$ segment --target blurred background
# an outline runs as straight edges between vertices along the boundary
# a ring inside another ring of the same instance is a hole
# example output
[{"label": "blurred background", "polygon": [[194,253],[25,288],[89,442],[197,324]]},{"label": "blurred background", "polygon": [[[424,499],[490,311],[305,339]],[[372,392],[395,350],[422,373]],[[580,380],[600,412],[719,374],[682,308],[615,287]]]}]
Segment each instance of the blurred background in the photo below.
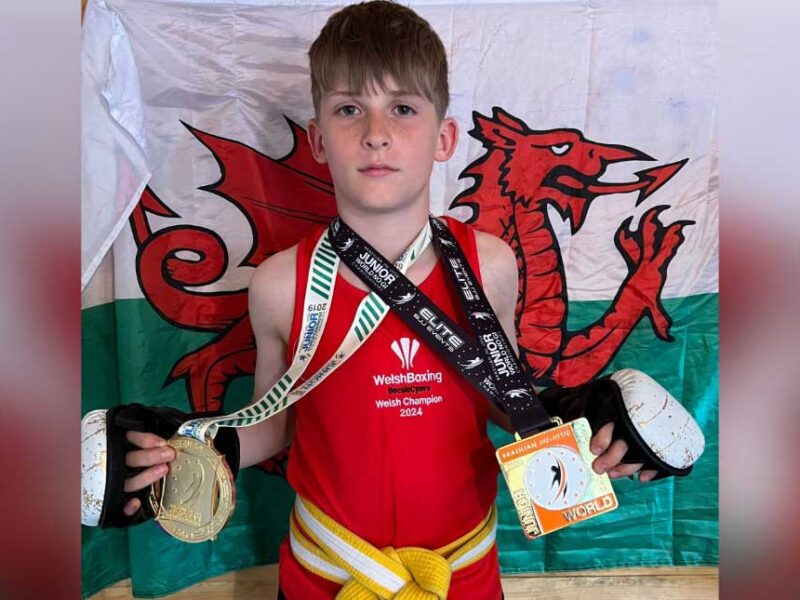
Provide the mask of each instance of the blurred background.
[{"label": "blurred background", "polygon": [[720,135],[721,186],[720,333],[721,384],[720,389],[721,596],[725,598],[800,597],[800,524],[795,503],[800,487],[796,460],[800,454],[798,386],[800,382],[800,318],[797,311],[800,288],[800,195],[794,183],[800,169],[796,145],[800,128],[800,69],[796,31],[800,21],[800,6],[790,2],[744,2],[736,0],[720,3],[721,52]]},{"label": "blurred background", "polygon": [[[3,284],[0,305],[3,349],[0,370],[1,407],[0,466],[2,470],[0,598],[78,598],[80,593],[77,423],[80,417],[79,346],[80,275],[79,104],[80,4],[43,0],[35,4],[12,1],[0,3],[0,71],[3,83],[0,158],[0,272]],[[793,37],[800,25],[800,6],[786,1],[751,2],[723,0],[720,6],[721,77],[720,112],[721,200],[721,391],[721,598],[795,598],[800,597],[800,523],[793,502],[800,488],[797,466],[800,404],[795,398],[800,375],[798,356],[800,245],[797,189],[800,88],[797,41]]]}]

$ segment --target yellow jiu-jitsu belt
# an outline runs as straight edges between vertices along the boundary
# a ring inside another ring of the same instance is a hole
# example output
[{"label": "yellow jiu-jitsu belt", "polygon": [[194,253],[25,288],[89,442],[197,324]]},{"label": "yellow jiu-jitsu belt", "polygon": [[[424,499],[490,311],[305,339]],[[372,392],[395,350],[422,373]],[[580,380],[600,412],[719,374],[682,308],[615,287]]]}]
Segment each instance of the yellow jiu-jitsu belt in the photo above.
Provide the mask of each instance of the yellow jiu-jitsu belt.
[{"label": "yellow jiu-jitsu belt", "polygon": [[413,547],[378,549],[337,523],[309,501],[297,496],[290,524],[290,546],[294,556],[304,567],[322,577],[343,585],[336,600],[446,600],[452,572],[465,568],[484,557],[491,549],[495,541],[497,520],[496,510],[493,506],[486,517],[471,531],[444,547],[435,550]]}]

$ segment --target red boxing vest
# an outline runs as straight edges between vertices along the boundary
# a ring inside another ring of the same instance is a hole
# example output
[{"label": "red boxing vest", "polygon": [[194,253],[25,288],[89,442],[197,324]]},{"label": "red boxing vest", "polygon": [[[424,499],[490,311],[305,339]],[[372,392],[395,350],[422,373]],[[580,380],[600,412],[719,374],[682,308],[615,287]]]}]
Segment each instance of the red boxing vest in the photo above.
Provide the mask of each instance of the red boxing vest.
[{"label": "red boxing vest", "polygon": [[[444,546],[471,530],[485,517],[496,497],[498,467],[487,431],[488,401],[390,310],[381,324],[351,358],[296,404],[296,427],[287,470],[290,486],[339,523],[378,548],[415,546],[433,549]],[[352,323],[358,305],[367,293],[338,276],[327,325],[316,353],[305,373],[307,377],[316,372],[338,347]],[[289,600],[330,600],[341,587],[306,570],[293,556],[286,539],[280,547],[279,585]],[[459,600],[496,600],[502,596],[496,546],[483,559],[452,575],[449,597]],[[469,332],[458,299],[439,261],[420,288],[436,305]],[[313,248],[323,230],[319,230],[299,242],[295,307],[286,362],[290,361],[298,342],[308,269]],[[473,229],[449,217],[445,219],[478,277],[480,273]]]}]

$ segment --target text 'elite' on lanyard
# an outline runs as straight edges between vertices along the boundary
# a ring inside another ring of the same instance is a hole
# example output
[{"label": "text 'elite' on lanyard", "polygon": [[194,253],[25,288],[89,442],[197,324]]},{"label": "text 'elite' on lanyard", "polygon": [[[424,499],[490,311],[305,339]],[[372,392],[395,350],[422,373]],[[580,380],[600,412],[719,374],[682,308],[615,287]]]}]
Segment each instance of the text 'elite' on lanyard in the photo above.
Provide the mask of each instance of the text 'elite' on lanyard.
[{"label": "text 'elite' on lanyard", "polygon": [[436,350],[475,387],[509,415],[514,430],[522,437],[552,426],[553,422],[536,395],[499,322],[456,239],[443,223],[430,216],[433,239],[448,275],[455,287],[475,337],[469,336],[393,265],[340,219],[332,221],[329,231],[333,247],[340,258],[357,275],[413,330]]}]

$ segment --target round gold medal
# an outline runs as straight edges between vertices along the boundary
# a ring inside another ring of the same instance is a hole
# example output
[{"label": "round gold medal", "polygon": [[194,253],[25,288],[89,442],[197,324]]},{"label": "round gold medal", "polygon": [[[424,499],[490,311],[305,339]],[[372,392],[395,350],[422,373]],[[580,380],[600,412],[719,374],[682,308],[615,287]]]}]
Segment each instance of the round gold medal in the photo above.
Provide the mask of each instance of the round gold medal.
[{"label": "round gold medal", "polygon": [[192,437],[176,435],[167,442],[176,452],[176,458],[169,463],[169,472],[162,480],[153,485],[150,500],[160,526],[172,536],[185,542],[196,543],[215,539],[232,515],[235,503],[235,487],[230,469],[222,456],[209,444],[205,444]]}]

